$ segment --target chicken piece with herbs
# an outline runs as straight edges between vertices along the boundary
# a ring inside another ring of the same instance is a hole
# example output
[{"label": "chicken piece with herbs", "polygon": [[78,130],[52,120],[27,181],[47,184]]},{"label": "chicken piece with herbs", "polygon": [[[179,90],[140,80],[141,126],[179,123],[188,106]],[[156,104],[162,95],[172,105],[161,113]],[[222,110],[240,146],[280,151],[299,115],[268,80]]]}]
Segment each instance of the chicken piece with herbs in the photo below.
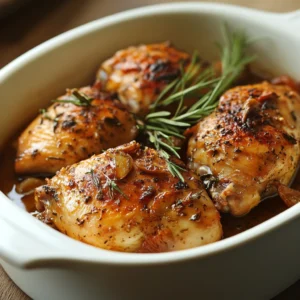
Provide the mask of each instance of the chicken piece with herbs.
[{"label": "chicken piece with herbs", "polygon": [[188,65],[190,61],[190,56],[186,53],[178,50],[173,47],[167,42],[159,44],[142,45],[135,47],[130,47],[126,49],[118,51],[113,57],[104,62],[98,72],[97,78],[102,84],[102,88],[107,91],[112,93],[116,93],[121,102],[132,112],[140,116],[145,116],[149,110],[149,106],[155,101],[157,97],[166,86],[168,84],[181,75],[181,66],[184,67]]},{"label": "chicken piece with herbs", "polygon": [[63,169],[52,178],[47,180],[47,184],[36,189],[35,198],[37,206],[45,220],[52,221],[59,230],[73,238],[101,248],[127,252],[161,252],[185,249],[203,245],[219,240],[222,236],[222,231],[219,214],[196,175],[189,171],[182,172],[185,182],[171,175],[165,160],[161,158],[155,150],[148,148],[142,149],[140,145],[134,141],[128,144],[115,148]]},{"label": "chicken piece with herbs", "polygon": [[266,82],[254,85],[240,86],[227,91],[221,98],[217,109],[191,129],[186,132],[191,135],[188,145],[188,166],[201,176],[217,208],[223,212],[229,212],[236,216],[241,216],[247,213],[263,199],[276,193],[279,184],[288,185],[296,171],[298,165],[300,150],[299,146],[300,124],[300,96],[292,89],[285,85],[273,85]]},{"label": "chicken piece with herbs", "polygon": [[[61,168],[87,158],[95,154],[101,153],[105,149],[117,146],[131,141],[136,137],[137,131],[135,119],[131,113],[129,113],[119,101],[105,100],[105,97],[99,93],[98,89],[90,88],[86,87],[79,90],[69,90],[66,95],[60,97],[60,102],[55,103],[46,110],[42,110],[41,114],[28,126],[18,139],[17,156],[15,163],[15,170],[17,174],[53,174]],[[92,99],[97,96],[101,99]]]}]

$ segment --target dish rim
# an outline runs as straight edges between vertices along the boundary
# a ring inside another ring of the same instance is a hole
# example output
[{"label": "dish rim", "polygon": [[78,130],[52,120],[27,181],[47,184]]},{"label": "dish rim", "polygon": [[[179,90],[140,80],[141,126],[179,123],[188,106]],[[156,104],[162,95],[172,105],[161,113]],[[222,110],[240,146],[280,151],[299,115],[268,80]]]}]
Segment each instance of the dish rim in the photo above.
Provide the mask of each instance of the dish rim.
[{"label": "dish rim", "polygon": [[[51,233],[64,243],[64,250],[72,248],[72,254],[63,251],[52,246],[54,254],[45,257],[41,257],[27,259],[28,253],[23,253],[25,258],[21,264],[25,267],[36,267],[41,265],[45,266],[45,262],[52,263],[59,263],[69,261],[79,261],[87,263],[99,263],[109,265],[136,265],[143,266],[148,265],[167,264],[184,261],[203,258],[225,252],[253,241],[285,225],[300,216],[300,203],[293,207],[254,227],[232,237],[210,244],[195,248],[172,252],[144,254],[116,252],[95,247],[73,239],[57,231]],[[85,35],[112,25],[121,23],[127,20],[135,19],[160,14],[177,14],[194,13],[195,11],[222,15],[226,15],[230,18],[242,13],[248,18],[254,21],[263,15],[265,19],[259,21],[265,27],[276,28],[276,30],[292,36],[294,38],[299,38],[299,34],[287,30],[291,28],[291,24],[285,24],[284,22],[299,14],[300,11],[282,14],[266,12],[258,10],[231,5],[211,3],[202,3],[188,2],[186,3],[171,3],[146,6],[119,13],[93,21],[68,31],[53,38],[37,46],[19,57],[4,67],[0,71],[0,82],[13,75],[17,71],[46,53],[53,51],[60,46],[73,41]],[[26,229],[28,234],[38,240],[40,233],[50,230],[54,230],[36,219],[26,212],[20,209],[19,213],[22,218],[27,218],[28,222],[36,224],[39,229],[36,233]],[[12,211],[16,211],[17,207],[8,197],[1,192],[0,195],[0,208],[1,206],[1,201],[10,201],[4,207],[7,213]],[[272,25],[270,20],[274,20],[274,18],[281,21],[283,26]],[[0,245],[0,256],[5,258],[10,255],[1,250],[1,242]],[[7,221],[2,212],[0,212],[0,219]],[[12,258],[13,263],[16,258]]]}]

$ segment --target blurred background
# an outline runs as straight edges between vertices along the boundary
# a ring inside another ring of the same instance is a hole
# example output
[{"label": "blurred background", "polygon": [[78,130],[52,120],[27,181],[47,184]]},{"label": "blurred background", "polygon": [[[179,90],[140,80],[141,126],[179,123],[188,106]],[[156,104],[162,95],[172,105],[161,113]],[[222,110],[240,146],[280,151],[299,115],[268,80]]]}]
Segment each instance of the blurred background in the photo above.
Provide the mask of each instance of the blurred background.
[{"label": "blurred background", "polygon": [[[137,7],[154,4],[173,2],[180,2],[172,0],[0,0],[0,68],[1,68],[20,55],[39,44],[61,33],[80,25],[99,18],[118,12]],[[210,2],[221,2],[275,12],[286,12],[300,9],[300,0],[223,0]],[[0,300],[27,300],[30,299],[12,283],[0,266]],[[300,280],[298,282],[278,296],[274,300],[293,300],[300,299]],[[190,0],[190,2],[202,2],[198,1]]]},{"label": "blurred background", "polygon": [[[90,21],[124,10],[141,6],[166,2],[179,2],[172,0],[0,0],[0,68],[15,58],[28,50],[50,38],[70,29]],[[295,10],[300,8],[300,0],[225,0],[221,1],[210,1],[213,2],[221,2],[261,9],[276,12],[285,12]]]}]

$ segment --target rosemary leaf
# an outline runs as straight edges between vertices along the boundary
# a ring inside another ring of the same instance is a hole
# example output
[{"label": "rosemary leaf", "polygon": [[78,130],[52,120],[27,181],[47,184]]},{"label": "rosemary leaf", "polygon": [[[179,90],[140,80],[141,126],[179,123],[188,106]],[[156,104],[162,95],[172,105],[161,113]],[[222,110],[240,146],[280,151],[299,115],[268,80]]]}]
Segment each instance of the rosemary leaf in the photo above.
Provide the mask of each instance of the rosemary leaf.
[{"label": "rosemary leaf", "polygon": [[173,176],[173,177],[177,177],[183,182],[185,181],[181,173],[181,171],[187,171],[176,164],[168,160],[167,162],[168,168],[170,172]]},{"label": "rosemary leaf", "polygon": [[152,110],[156,109],[157,106],[160,100],[164,98],[163,97],[173,88],[174,88],[179,81],[179,79],[175,79],[175,80],[165,87],[160,94],[154,103],[151,107]]},{"label": "rosemary leaf", "polygon": [[95,176],[94,171],[92,168],[89,172],[86,172],[86,174],[91,174],[92,180],[96,188],[99,189],[101,188],[101,185],[98,177]]},{"label": "rosemary leaf", "polygon": [[[214,66],[210,66],[203,71],[197,51],[193,54],[190,65],[184,70],[181,66],[181,77],[175,80],[165,88],[157,98],[152,108],[151,113],[147,116],[142,128],[149,138],[149,142],[153,144],[160,156],[166,160],[170,173],[184,182],[184,179],[181,173],[184,169],[170,160],[172,154],[179,158],[179,148],[175,146],[172,137],[176,137],[183,140],[185,138],[183,134],[186,128],[191,126],[214,111],[218,104],[220,96],[233,84],[243,71],[246,65],[253,61],[255,57],[246,55],[245,51],[249,43],[247,37],[242,33],[230,33],[227,27],[224,25],[223,32],[225,42],[223,46],[218,45],[221,53],[222,74],[216,78]],[[159,107],[168,106],[177,102],[177,107],[176,112],[172,115],[165,111],[156,111]],[[184,107],[184,102],[187,97],[201,95],[203,95],[189,108]]]},{"label": "rosemary leaf", "polygon": [[47,119],[51,121],[53,121],[53,120],[48,114],[46,109],[41,109],[39,110],[40,114],[44,117],[43,118]]},{"label": "rosemary leaf", "polygon": [[180,149],[175,149],[175,148],[159,139],[159,140],[156,141],[163,147],[167,149],[174,155],[179,158],[180,158],[180,156],[177,151],[178,150]]},{"label": "rosemary leaf", "polygon": [[215,83],[219,80],[217,79],[212,79],[212,80],[200,82],[199,83],[189,87],[170,96],[166,99],[161,102],[160,105],[163,106],[167,106],[173,103],[179,99],[180,99],[181,96],[186,96],[190,94],[195,91],[198,91],[204,88],[208,87],[214,83]]},{"label": "rosemary leaf", "polygon": [[78,91],[79,90],[75,89],[71,91],[71,94],[68,99],[56,99],[52,100],[52,102],[57,103],[69,103],[73,104],[77,106],[90,106],[93,99],[89,97],[83,93]]},{"label": "rosemary leaf", "polygon": [[129,199],[127,195],[122,191],[116,183],[115,181],[111,181],[110,184],[110,188],[111,190],[115,190],[120,194],[126,199],[128,200]]},{"label": "rosemary leaf", "polygon": [[146,120],[149,119],[153,118],[162,117],[170,116],[171,114],[170,112],[166,111],[159,111],[157,112],[151,113],[146,116]]},{"label": "rosemary leaf", "polygon": [[187,127],[191,124],[183,122],[178,122],[174,120],[171,119],[159,118],[154,119],[157,121],[155,122],[160,122],[168,124],[179,127]]},{"label": "rosemary leaf", "polygon": [[130,199],[129,198],[119,187],[115,181],[115,180],[110,179],[104,172],[102,172],[106,179],[105,187],[106,186],[107,186],[109,190],[109,195],[111,200],[112,199],[114,198],[114,191],[116,191],[120,194],[126,199]]},{"label": "rosemary leaf", "polygon": [[171,135],[169,136],[174,136],[178,137],[182,139],[184,139],[184,135],[183,134],[179,134],[178,132],[166,129],[167,128],[156,127],[151,125],[147,125],[147,129],[150,130],[154,131],[158,131]]}]

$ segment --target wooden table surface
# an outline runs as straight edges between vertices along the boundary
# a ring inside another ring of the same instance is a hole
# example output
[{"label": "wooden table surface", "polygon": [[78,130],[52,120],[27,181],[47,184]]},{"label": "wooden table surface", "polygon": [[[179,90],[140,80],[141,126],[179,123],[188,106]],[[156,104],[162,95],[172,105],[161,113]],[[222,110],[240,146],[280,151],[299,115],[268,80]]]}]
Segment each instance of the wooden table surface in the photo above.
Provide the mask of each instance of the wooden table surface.
[{"label": "wooden table surface", "polygon": [[[177,2],[170,0],[85,0],[27,0],[26,6],[24,5],[18,10],[16,6],[11,9],[5,8],[5,14],[0,12],[0,68],[31,48],[61,33],[77,26],[98,18],[128,9],[145,5],[167,2]],[[222,2],[277,12],[285,12],[300,9],[300,0],[223,0]],[[29,299],[8,277],[0,266],[0,300],[20,300]],[[287,299],[289,300],[300,299],[300,280],[273,300],[280,300]]]}]

